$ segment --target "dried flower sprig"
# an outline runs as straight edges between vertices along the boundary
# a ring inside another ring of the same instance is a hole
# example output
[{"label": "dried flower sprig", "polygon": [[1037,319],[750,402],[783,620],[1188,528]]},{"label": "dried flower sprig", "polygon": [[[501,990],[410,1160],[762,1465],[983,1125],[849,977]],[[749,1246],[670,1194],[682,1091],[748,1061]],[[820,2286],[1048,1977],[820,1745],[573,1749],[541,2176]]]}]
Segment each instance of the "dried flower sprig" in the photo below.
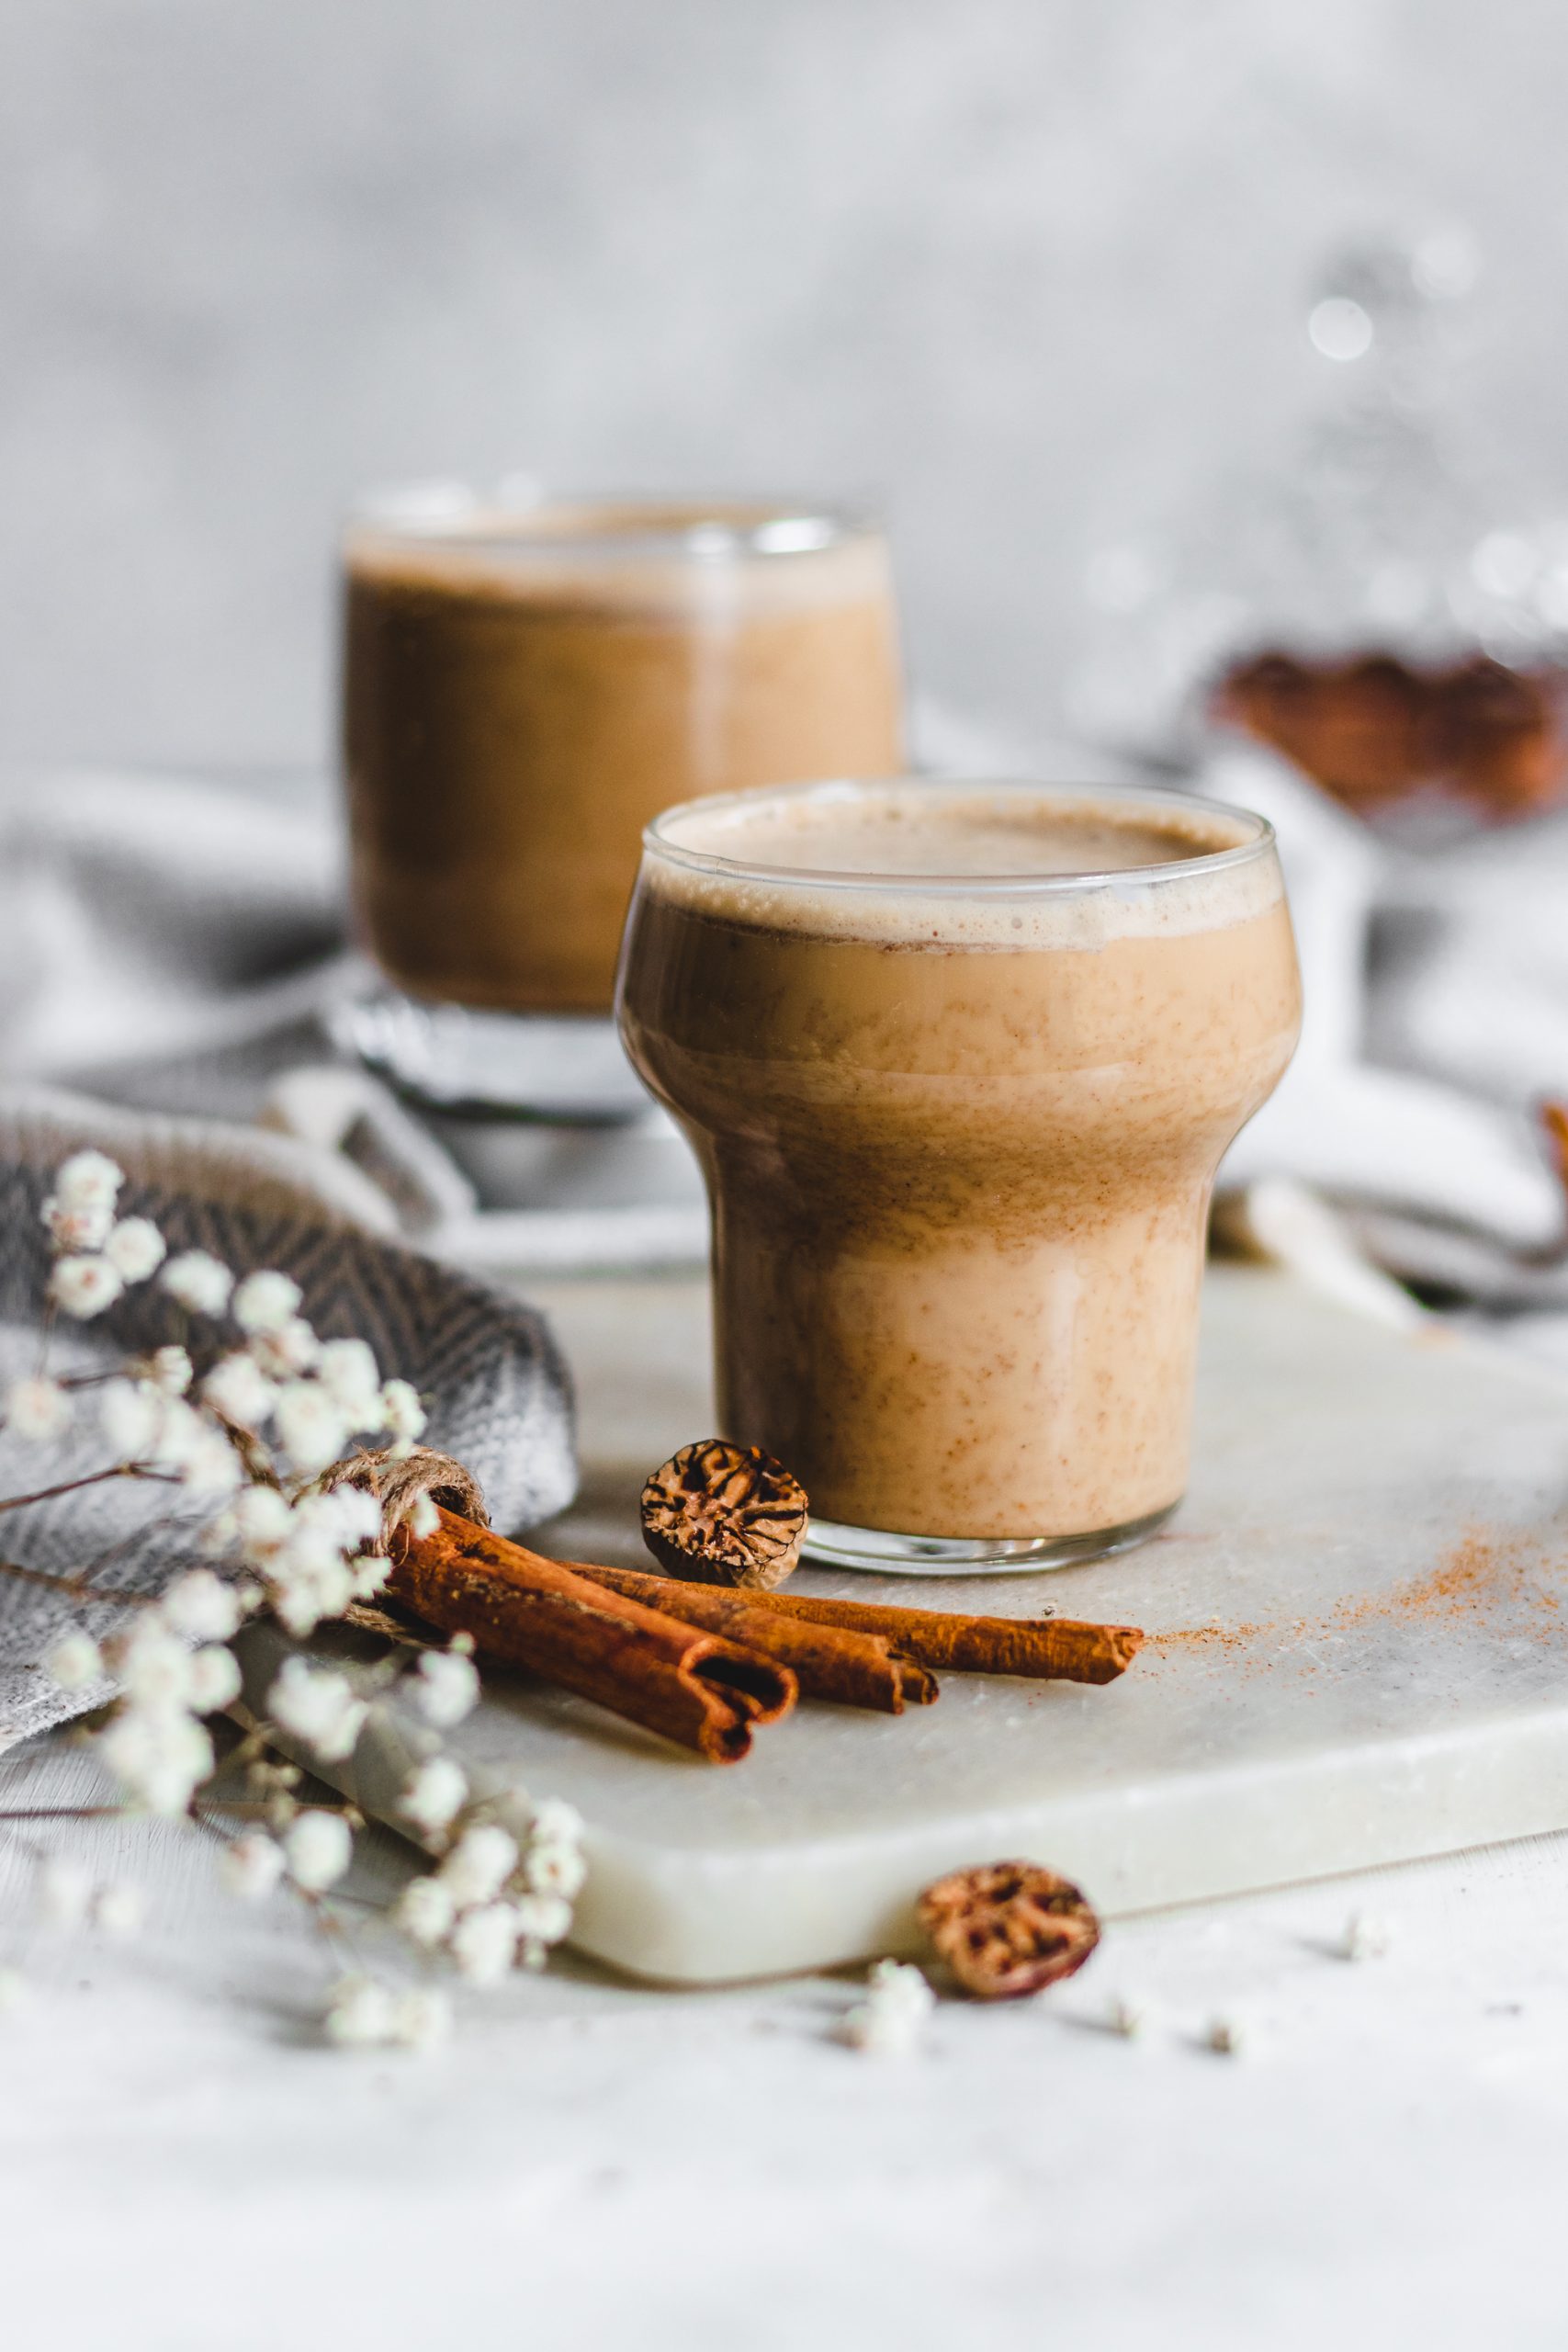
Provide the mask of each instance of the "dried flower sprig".
[{"label": "dried flower sprig", "polygon": [[[391,1925],[422,1958],[442,1951],[470,1982],[492,1984],[514,1968],[536,1968],[567,1933],[585,1872],[580,1816],[558,1799],[532,1804],[521,1790],[480,1801],[438,1737],[471,1712],[480,1687],[467,1638],[359,1678],[291,1657],[275,1677],[258,1717],[237,1709],[243,1674],[231,1645],[250,1615],[268,1608],[296,1639],[378,1595],[388,1574],[379,1503],[358,1487],[313,1488],[310,1482],[358,1442],[378,1439],[396,1456],[408,1453],[425,1425],[423,1403],[408,1381],[385,1377],[361,1339],[321,1340],[300,1311],[303,1295],[290,1275],[265,1268],[243,1276],[201,1250],[172,1257],[152,1220],[116,1213],[124,1174],[106,1154],[86,1149],[65,1160],[41,1214],[55,1252],[46,1291],[51,1313],[85,1322],[103,1315],[132,1286],[153,1280],[182,1315],[209,1328],[205,1347],[186,1335],[111,1370],[51,1376],[45,1363],[6,1390],[0,1424],[16,1439],[50,1446],[82,1430],[83,1394],[91,1388],[110,1464],[28,1496],[0,1499],[0,1511],[117,1477],[160,1480],[194,1513],[200,1546],[216,1566],[186,1570],[155,1600],[94,1582],[93,1569],[58,1575],[0,1560],[0,1571],[41,1583],[87,1605],[137,1606],[132,1623],[101,1639],[80,1624],[60,1637],[45,1664],[61,1688],[80,1694],[107,1680],[118,1686],[95,1742],[129,1809],[213,1823],[234,1805],[218,1792],[210,1715],[238,1711],[247,1728],[224,1770],[238,1770],[264,1821],[223,1840],[220,1874],[234,1895],[257,1902],[285,1888],[309,1905],[328,1935],[363,1817],[355,1806],[302,1803],[300,1769],[276,1747],[280,1736],[328,1767],[346,1763],[379,1710],[406,1696],[420,1719],[417,1763],[403,1791],[401,1811],[435,1855],[388,1912]],[[450,2028],[446,1996],[426,1985],[398,1989],[357,1973],[333,1983],[323,2023],[340,2046],[431,2046]],[[130,1934],[140,1918],[140,1892],[118,1884],[98,1888],[66,1857],[41,1858],[39,1899],[56,1923]],[[412,1516],[434,1517],[423,1495]]]}]

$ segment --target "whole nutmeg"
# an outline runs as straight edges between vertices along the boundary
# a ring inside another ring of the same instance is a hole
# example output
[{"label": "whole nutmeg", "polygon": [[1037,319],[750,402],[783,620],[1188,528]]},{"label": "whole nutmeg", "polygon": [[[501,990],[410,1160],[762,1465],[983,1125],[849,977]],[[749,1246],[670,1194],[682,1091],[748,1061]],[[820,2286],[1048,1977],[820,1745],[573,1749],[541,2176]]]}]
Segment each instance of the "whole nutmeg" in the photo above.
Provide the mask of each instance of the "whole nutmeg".
[{"label": "whole nutmeg", "polygon": [[1100,1939],[1100,1921],[1078,1889],[1060,1875],[1027,1861],[1001,1861],[950,1874],[926,1889],[919,1900],[919,1916],[936,1950],[963,1987],[979,1998],[1023,1997],[1072,1974],[1089,1959]]},{"label": "whole nutmeg", "polygon": [[686,1579],[755,1589],[772,1589],[790,1575],[796,1565],[807,1521],[807,1498],[796,1478],[758,1447],[742,1447],[718,1438],[687,1444],[649,1477],[640,1498],[644,1543],[667,1574]]}]

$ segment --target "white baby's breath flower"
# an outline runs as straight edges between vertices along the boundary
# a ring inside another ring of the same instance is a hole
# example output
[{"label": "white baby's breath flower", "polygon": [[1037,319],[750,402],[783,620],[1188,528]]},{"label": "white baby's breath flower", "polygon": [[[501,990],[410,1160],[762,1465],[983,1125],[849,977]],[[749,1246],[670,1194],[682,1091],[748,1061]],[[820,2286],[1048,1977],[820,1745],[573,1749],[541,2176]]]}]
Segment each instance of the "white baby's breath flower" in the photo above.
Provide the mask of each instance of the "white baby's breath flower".
[{"label": "white baby's breath flower", "polygon": [[316,1365],[317,1377],[356,1430],[380,1426],[380,1375],[373,1351],[366,1341],[354,1338],[331,1340],[321,1347]]},{"label": "white baby's breath flower", "polygon": [[98,1740],[98,1752],[106,1766],[146,1811],[174,1816],[186,1811],[196,1790],[213,1770],[213,1746],[205,1727],[189,1713],[165,1706],[137,1706],[129,1707],[116,1715]]},{"label": "white baby's breath flower", "polygon": [[314,1367],[321,1351],[321,1344],[310,1324],[300,1317],[290,1317],[278,1330],[257,1332],[249,1340],[249,1351],[264,1373],[279,1383],[306,1374]]},{"label": "white baby's breath flower", "polygon": [[343,1526],[331,1514],[318,1510],[315,1504],[327,1498],[309,1496],[294,1506],[293,1523],[285,1556],[289,1568],[299,1573],[314,1573],[344,1568],[345,1553]]},{"label": "white baby's breath flower", "polygon": [[93,1923],[101,1932],[117,1940],[127,1940],[136,1937],[144,1923],[148,1907],[145,1892],[140,1887],[126,1881],[107,1884],[99,1889],[93,1899],[91,1913]]},{"label": "white baby's breath flower", "polygon": [[186,1704],[190,1690],[190,1651],[173,1631],[161,1623],[155,1611],[141,1614],[128,1632],[112,1637],[105,1646],[113,1670],[124,1692],[138,1704],[152,1707],[178,1707]]},{"label": "white baby's breath flower", "polygon": [[330,1556],[320,1562],[305,1561],[285,1554],[268,1571],[270,1596],[276,1614],[288,1632],[297,1639],[306,1638],[318,1623],[343,1616],[353,1598],[353,1576],[341,1557]]},{"label": "white baby's breath flower", "polygon": [[416,2051],[430,2050],[449,2038],[452,2028],[452,2008],[447,1996],[436,1987],[410,1987],[400,1993],[395,2005],[391,2039],[396,2045]]},{"label": "white baby's breath flower", "polygon": [[310,1476],[326,1468],[343,1454],[351,1433],[339,1405],[314,1382],[300,1380],[288,1383],[279,1391],[276,1415],[278,1436],[293,1467],[301,1475]]},{"label": "white baby's breath flower", "polygon": [[230,1892],[246,1901],[259,1901],[271,1894],[284,1874],[287,1860],[282,1847],[264,1831],[251,1828],[224,1848],[219,1859],[220,1874]]},{"label": "white baby's breath flower", "polygon": [[163,1468],[179,1471],[191,1460],[211,1430],[196,1408],[183,1398],[160,1398],[141,1391],[156,1419],[152,1436],[142,1450],[144,1457]]},{"label": "white baby's breath flower", "polygon": [[55,1195],[62,1204],[74,1209],[106,1207],[111,1210],[125,1179],[123,1170],[110,1157],[94,1148],[85,1148],[69,1157],[58,1170],[55,1179]]},{"label": "white baby's breath flower", "polygon": [[464,1719],[471,1711],[479,1695],[479,1677],[470,1658],[450,1651],[424,1651],[411,1689],[414,1702],[427,1722],[439,1728],[449,1728]]},{"label": "white baby's breath flower", "polygon": [[321,1892],[337,1882],[346,1871],[353,1857],[353,1836],[341,1815],[315,1808],[301,1811],[287,1829],[282,1841],[288,1872],[298,1885],[309,1892]]},{"label": "white baby's breath flower", "polygon": [[93,1893],[93,1876],[85,1865],[70,1857],[52,1855],[42,1858],[36,1868],[33,1891],[35,1908],[40,1919],[50,1927],[66,1931],[78,1928],[85,1922]]},{"label": "white baby's breath flower", "polygon": [[19,1379],[9,1386],[5,1395],[5,1424],[16,1436],[28,1442],[51,1444],[65,1434],[72,1423],[73,1412],[71,1398],[58,1383],[43,1375]]},{"label": "white baby's breath flower", "polygon": [[354,1544],[379,1543],[382,1535],[383,1514],[379,1497],[367,1489],[345,1485],[334,1490],[333,1499],[338,1507],[345,1544]]},{"label": "white baby's breath flower", "polygon": [[441,1525],[439,1509],[430,1495],[423,1491],[416,1496],[404,1515],[403,1523],[415,1539],[424,1539],[438,1533]]},{"label": "white baby's breath flower", "polygon": [[179,1576],[162,1597],[158,1612],[172,1628],[197,1640],[222,1642],[229,1640],[239,1628],[243,1616],[233,1589],[209,1569],[193,1569]]},{"label": "white baby's breath flower", "polygon": [[934,1996],[919,1968],[886,1958],[869,1971],[866,1999],[849,2011],[842,2023],[842,2038],[855,2048],[876,2054],[905,2055],[918,2044],[934,2006]]},{"label": "white baby's breath flower", "polygon": [[424,1431],[427,1417],[417,1392],[407,1380],[390,1379],[384,1384],[380,1394],[378,1424],[393,1442],[394,1447],[410,1445]]},{"label": "white baby's breath flower", "polygon": [[180,1465],[180,1482],[187,1493],[201,1497],[217,1497],[236,1493],[245,1481],[244,1468],[229,1439],[220,1430],[205,1427]]},{"label": "white baby's breath flower", "polygon": [[392,2040],[397,2012],[396,1997],[389,1987],[360,1974],[341,1979],[333,1987],[324,2022],[328,2038],[342,2047],[381,2047]]},{"label": "white baby's breath flower", "polygon": [[323,1538],[336,1551],[349,1552],[379,1536],[382,1512],[377,1497],[363,1488],[345,1484],[326,1491],[306,1494],[295,1507],[297,1524]]},{"label": "white baby's breath flower", "polygon": [[105,1256],[126,1283],[136,1283],[147,1280],[155,1272],[166,1255],[166,1245],[156,1225],[143,1217],[131,1217],[114,1224],[101,1245]]},{"label": "white baby's breath flower", "polygon": [[84,1631],[77,1629],[66,1634],[51,1651],[45,1660],[46,1670],[61,1689],[73,1691],[89,1687],[106,1674],[106,1664],[96,1643]]},{"label": "white baby's breath flower", "polygon": [[572,1917],[570,1904],[557,1894],[527,1893],[515,1898],[513,1906],[516,1916],[519,1936],[547,1948],[559,1942],[570,1930]]},{"label": "white baby's breath flower", "polygon": [[103,1248],[113,1227],[113,1211],[110,1205],[73,1208],[52,1195],[43,1203],[39,1215],[58,1251],[96,1253]]},{"label": "white baby's breath flower", "polygon": [[104,1434],[118,1459],[126,1463],[150,1459],[163,1426],[164,1401],[147,1389],[126,1380],[115,1380],[105,1386],[99,1399],[99,1417]]},{"label": "white baby's breath flower", "polygon": [[529,1830],[533,1839],[547,1845],[575,1845],[581,1841],[585,1825],[581,1811],[569,1802],[557,1796],[538,1800],[531,1809]]},{"label": "white baby's breath flower", "polygon": [[158,1348],[148,1361],[148,1375],[153,1386],[165,1396],[181,1396],[189,1389],[193,1368],[188,1351],[182,1346],[170,1344]]},{"label": "white baby's breath flower", "polygon": [[61,1311],[77,1320],[90,1320],[113,1305],[122,1295],[124,1286],[119,1273],[101,1256],[74,1255],[61,1258],[52,1268],[48,1286],[49,1296]]},{"label": "white baby's breath flower", "polygon": [[433,1833],[449,1826],[468,1801],[468,1786],[466,1775],[453,1759],[439,1755],[419,1765],[405,1782],[399,1798],[400,1810],[419,1827]]},{"label": "white baby's breath flower", "polygon": [[530,1892],[563,1897],[570,1903],[580,1893],[587,1875],[587,1862],[579,1846],[564,1841],[536,1841],[527,1847],[521,1868],[523,1882]]},{"label": "white baby's breath flower", "polygon": [[518,1864],[518,1846],[512,1835],[499,1825],[480,1823],[467,1827],[441,1864],[437,1875],[460,1907],[484,1904],[499,1894]]},{"label": "white baby's breath flower", "polygon": [[458,1906],[450,1887],[432,1873],[412,1879],[392,1905],[391,1917],[396,1927],[421,1949],[434,1949],[445,1940],[456,1920]]},{"label": "white baby's breath flower", "polygon": [[315,1668],[301,1657],[289,1657],[281,1668],[267,1694],[266,1712],[281,1729],[304,1741],[325,1761],[342,1760],[352,1753],[368,1713],[367,1704],[356,1696],[346,1678],[329,1669]]},{"label": "white baby's breath flower", "polygon": [[275,1488],[251,1485],[234,1498],[231,1513],[242,1555],[249,1566],[265,1568],[288,1547],[295,1530],[294,1512],[285,1497]]},{"label": "white baby's breath flower", "polygon": [[242,1678],[238,1662],[229,1648],[215,1645],[197,1648],[191,1655],[189,1695],[190,1704],[197,1713],[211,1714],[230,1706],[241,1694]]},{"label": "white baby's breath flower", "polygon": [[374,1600],[383,1589],[390,1574],[391,1563],[386,1555],[367,1554],[355,1557],[350,1565],[351,1590],[353,1599],[363,1602]]},{"label": "white baby's breath flower", "polygon": [[209,1404],[233,1424],[253,1432],[260,1429],[274,1410],[277,1391],[249,1355],[242,1351],[222,1358],[202,1382],[202,1394]]},{"label": "white baby's breath flower", "polygon": [[215,1317],[224,1314],[233,1287],[233,1275],[228,1268],[209,1253],[197,1250],[186,1252],[165,1263],[160,1278],[161,1287],[189,1311]]},{"label": "white baby's breath flower", "polygon": [[302,1295],[299,1283],[285,1273],[265,1269],[248,1275],[238,1285],[233,1294],[232,1311],[234,1320],[248,1334],[279,1331],[297,1314]]},{"label": "white baby's breath flower", "polygon": [[514,1907],[508,1903],[491,1902],[464,1912],[451,1932],[447,1946],[459,1973],[479,1984],[495,1984],[510,1973],[516,1956],[519,1932]]}]

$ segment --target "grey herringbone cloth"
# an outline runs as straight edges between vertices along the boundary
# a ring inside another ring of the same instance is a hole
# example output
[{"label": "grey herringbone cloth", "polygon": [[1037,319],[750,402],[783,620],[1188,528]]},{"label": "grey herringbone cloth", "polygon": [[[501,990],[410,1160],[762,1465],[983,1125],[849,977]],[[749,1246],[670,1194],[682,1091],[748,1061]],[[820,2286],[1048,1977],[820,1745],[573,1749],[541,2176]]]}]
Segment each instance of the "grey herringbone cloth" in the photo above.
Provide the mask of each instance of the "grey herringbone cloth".
[{"label": "grey herringbone cloth", "polygon": [[[320,1156],[254,1130],[133,1114],[45,1090],[0,1091],[0,1374],[6,1382],[36,1365],[51,1249],[39,1212],[60,1160],[88,1143],[107,1151],[128,1172],[119,1213],[147,1216],[159,1224],[172,1252],[202,1248],[239,1271],[280,1267],[301,1283],[304,1313],[324,1338],[360,1336],[373,1348],[384,1375],[408,1378],[426,1399],[429,1442],[470,1466],[499,1527],[520,1530],[567,1506],[576,1484],[569,1378],[544,1318],[526,1306],[370,1232],[355,1214],[364,1202],[349,1170],[341,1199],[321,1174]],[[195,1557],[195,1534],[213,1506],[192,1511],[168,1486],[118,1479],[0,1517],[0,1556],[54,1572],[91,1570],[95,1584],[152,1591]],[[39,1663],[66,1623],[81,1619],[103,1632],[118,1612],[84,1612],[39,1587],[0,1575],[0,1747],[72,1715],[104,1693],[62,1694]],[[180,1310],[152,1283],[139,1285],[96,1322],[61,1327],[49,1344],[51,1368],[85,1368],[186,1336]],[[0,1498],[31,1492],[108,1464],[88,1390],[79,1403],[80,1431],[53,1448],[25,1444],[0,1430]]]}]

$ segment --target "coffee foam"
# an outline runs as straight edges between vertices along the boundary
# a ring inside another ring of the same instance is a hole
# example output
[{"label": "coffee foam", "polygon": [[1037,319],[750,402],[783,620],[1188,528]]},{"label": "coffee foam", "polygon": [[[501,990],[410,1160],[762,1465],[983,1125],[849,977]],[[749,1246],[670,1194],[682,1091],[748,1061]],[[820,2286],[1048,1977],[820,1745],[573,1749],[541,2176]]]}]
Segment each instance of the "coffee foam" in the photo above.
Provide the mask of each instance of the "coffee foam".
[{"label": "coffee foam", "polygon": [[626,513],[547,508],[520,516],[478,508],[471,518],[442,527],[397,529],[371,520],[352,526],[344,543],[344,562],[350,576],[383,588],[606,616],[671,617],[687,625],[888,600],[892,590],[885,545],[874,531],[848,528],[816,544],[776,551],[752,544],[749,533],[767,527],[770,510],[674,510],[650,526],[633,509]]},{"label": "coffee foam", "polygon": [[[1247,816],[1180,799],[1001,786],[947,790],[936,785],[905,784],[887,786],[824,786],[698,803],[660,820],[646,865],[649,884],[662,899],[748,928],[915,946],[962,946],[969,949],[1093,948],[1121,937],[1189,933],[1223,928],[1265,913],[1283,897],[1278,865]],[[1240,850],[1254,852],[1224,865],[1192,865]],[[678,863],[680,852],[713,864]]]}]

